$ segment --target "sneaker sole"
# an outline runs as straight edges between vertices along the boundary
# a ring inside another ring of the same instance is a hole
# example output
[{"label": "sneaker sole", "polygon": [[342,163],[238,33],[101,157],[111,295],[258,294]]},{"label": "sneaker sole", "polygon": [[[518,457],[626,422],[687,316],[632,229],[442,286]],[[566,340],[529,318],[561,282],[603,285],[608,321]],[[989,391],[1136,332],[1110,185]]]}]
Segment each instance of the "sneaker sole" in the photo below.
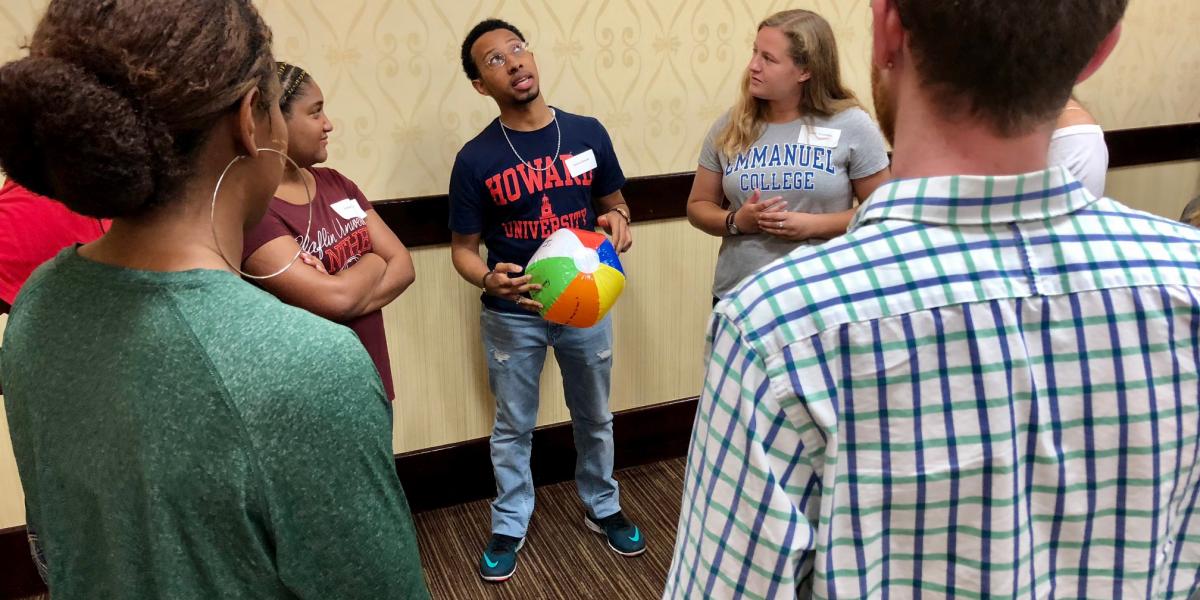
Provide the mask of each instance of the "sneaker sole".
[{"label": "sneaker sole", "polygon": [[635,557],[641,555],[646,551],[646,547],[644,545],[641,549],[634,552],[624,552],[613,546],[611,542],[607,541],[607,536],[601,527],[595,524],[585,515],[584,523],[587,528],[593,532],[604,536],[608,547],[617,554],[627,557]]},{"label": "sneaker sole", "polygon": [[503,576],[490,577],[488,576],[480,575],[483,580],[487,582],[494,583],[499,583],[504,582],[510,579],[516,572],[516,568],[514,567],[513,571]]},{"label": "sneaker sole", "polygon": [[[500,576],[491,576],[491,577],[480,574],[481,579],[488,582],[495,583],[500,583],[508,580],[516,573],[516,566],[514,563],[514,569],[506,575]],[[524,545],[526,538],[522,538],[513,553],[519,552]]]}]

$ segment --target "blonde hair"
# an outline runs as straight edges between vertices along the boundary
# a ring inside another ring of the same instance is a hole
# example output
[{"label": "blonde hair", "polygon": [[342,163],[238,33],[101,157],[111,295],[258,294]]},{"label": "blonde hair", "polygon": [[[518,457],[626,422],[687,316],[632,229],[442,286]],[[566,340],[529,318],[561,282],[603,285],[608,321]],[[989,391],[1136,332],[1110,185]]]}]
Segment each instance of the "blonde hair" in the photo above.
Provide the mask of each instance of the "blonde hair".
[{"label": "blonde hair", "polygon": [[1200,196],[1196,196],[1185,208],[1180,219],[1184,223],[1200,228]]},{"label": "blonde hair", "polygon": [[[799,109],[803,117],[815,116],[829,117],[849,108],[862,107],[854,94],[842,84],[836,41],[830,24],[817,13],[802,8],[775,13],[760,23],[757,30],[767,27],[778,28],[790,41],[789,55],[797,66],[809,70],[810,78],[803,83]],[[761,136],[765,127],[765,110],[768,102],[752,96],[749,91],[750,76],[748,70],[741,80],[741,95],[731,110],[728,124],[716,138],[716,146],[728,156],[734,156],[747,150],[753,142]]]}]

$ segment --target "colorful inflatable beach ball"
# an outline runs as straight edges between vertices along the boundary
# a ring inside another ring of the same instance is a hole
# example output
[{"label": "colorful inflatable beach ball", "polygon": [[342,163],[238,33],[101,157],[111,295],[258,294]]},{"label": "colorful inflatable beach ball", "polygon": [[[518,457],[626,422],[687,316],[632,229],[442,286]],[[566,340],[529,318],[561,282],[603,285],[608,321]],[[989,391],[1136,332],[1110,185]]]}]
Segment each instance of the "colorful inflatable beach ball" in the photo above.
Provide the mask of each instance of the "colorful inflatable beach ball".
[{"label": "colorful inflatable beach ball", "polygon": [[565,228],[557,231],[545,240],[526,268],[532,283],[541,285],[543,289],[531,293],[531,297],[543,305],[540,315],[548,321],[582,328],[591,327],[603,318],[623,291],[625,284],[625,275],[616,251],[605,235],[591,231]]}]

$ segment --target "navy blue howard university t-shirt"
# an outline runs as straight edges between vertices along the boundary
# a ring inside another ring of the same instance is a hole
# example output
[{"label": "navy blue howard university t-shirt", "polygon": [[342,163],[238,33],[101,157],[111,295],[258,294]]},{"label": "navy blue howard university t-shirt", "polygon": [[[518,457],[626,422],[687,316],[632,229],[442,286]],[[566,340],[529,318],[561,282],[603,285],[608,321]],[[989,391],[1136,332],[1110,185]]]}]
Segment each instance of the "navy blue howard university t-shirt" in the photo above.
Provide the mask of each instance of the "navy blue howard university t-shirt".
[{"label": "navy blue howard university t-shirt", "polygon": [[[466,235],[479,233],[488,251],[487,265],[492,268],[501,261],[525,266],[545,239],[560,228],[595,229],[597,220],[592,200],[618,191],[626,181],[607,132],[597,119],[575,115],[555,109],[562,136],[561,149],[557,158],[552,159],[558,136],[554,122],[534,132],[505,131],[518,152],[534,169],[523,163],[506,141],[498,118],[489,124],[480,134],[466,144],[456,157],[450,180],[450,230]],[[596,168],[572,178],[566,166],[566,160],[590,151],[595,154]],[[515,303],[485,294],[484,305],[498,311],[524,313]]]}]

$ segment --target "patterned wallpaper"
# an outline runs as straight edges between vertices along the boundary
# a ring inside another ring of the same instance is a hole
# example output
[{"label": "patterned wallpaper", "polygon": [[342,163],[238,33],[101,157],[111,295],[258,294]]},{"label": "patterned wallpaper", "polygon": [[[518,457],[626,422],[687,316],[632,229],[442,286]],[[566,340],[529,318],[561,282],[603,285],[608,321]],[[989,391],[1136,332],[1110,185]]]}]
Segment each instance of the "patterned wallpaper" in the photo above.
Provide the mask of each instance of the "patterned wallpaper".
[{"label": "patterned wallpaper", "polygon": [[[539,59],[546,98],[565,109],[597,116],[608,126],[628,175],[649,175],[694,169],[698,147],[712,120],[731,102],[754,35],[754,25],[766,15],[786,7],[808,7],[829,18],[839,39],[845,78],[864,100],[869,99],[870,1],[864,0],[495,0],[257,0],[275,34],[277,57],[304,65],[325,89],[334,126],[330,165],[344,171],[375,199],[444,193],[455,151],[495,115],[494,104],[471,89],[459,66],[459,45],[465,32],[482,17],[499,16],[523,29]],[[1082,86],[1079,93],[1106,127],[1117,128],[1196,120],[1200,115],[1200,47],[1193,34],[1200,29],[1200,3],[1195,0],[1133,0],[1126,22],[1125,35],[1114,56],[1097,77]],[[47,0],[3,0],[0,4],[0,60],[14,59]]]}]

